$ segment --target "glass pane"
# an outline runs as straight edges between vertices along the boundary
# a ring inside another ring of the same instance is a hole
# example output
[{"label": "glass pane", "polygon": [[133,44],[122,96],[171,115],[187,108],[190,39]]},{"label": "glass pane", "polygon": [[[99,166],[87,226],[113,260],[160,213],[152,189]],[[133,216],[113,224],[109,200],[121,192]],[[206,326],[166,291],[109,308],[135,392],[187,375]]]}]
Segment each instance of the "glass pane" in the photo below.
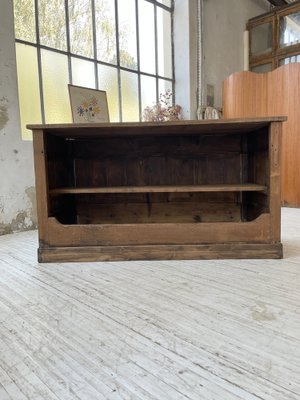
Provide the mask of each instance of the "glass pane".
[{"label": "glass pane", "polygon": [[137,49],[136,26],[136,15],[135,0],[119,0],[118,3],[119,32],[119,39],[120,61],[121,66],[127,67],[133,69],[137,69]]},{"label": "glass pane", "polygon": [[[16,56],[18,76],[18,85],[19,99],[21,123],[22,138],[27,140],[32,138],[32,132],[26,129],[26,124],[42,123],[41,112],[38,70],[37,51],[34,47],[16,43]],[[23,63],[25,59],[27,63]]]},{"label": "glass pane", "polygon": [[72,57],[72,81],[74,85],[82,86],[92,88],[96,88],[95,83],[95,74],[94,63],[92,62],[79,59],[75,58]]},{"label": "glass pane", "polygon": [[291,45],[299,43],[300,39],[300,12],[297,12],[284,17],[280,17],[280,46],[282,47]]},{"label": "glass pane", "polygon": [[119,103],[118,82],[118,78],[117,69],[115,68],[102,65],[98,65],[99,89],[107,91],[107,98],[109,111],[110,121],[113,122],[117,122],[120,120],[119,115]]},{"label": "glass pane", "polygon": [[264,64],[256,66],[251,68],[251,71],[257,73],[261,73],[270,72],[272,69],[272,64],[270,63],[266,64]]},{"label": "glass pane", "polygon": [[94,56],[93,45],[92,15],[91,2],[90,0],[69,0],[69,17],[70,31],[71,53],[78,54],[91,58]]},{"label": "glass pane", "polygon": [[158,74],[162,76],[172,78],[172,54],[171,31],[171,16],[169,12],[163,10],[158,8],[157,11],[157,29],[158,35],[157,33],[158,41]]},{"label": "glass pane", "polygon": [[171,91],[172,93],[172,82],[161,79],[159,79],[159,94],[165,94],[167,91]]},{"label": "glass pane", "polygon": [[151,77],[145,76],[141,76],[141,96],[142,112],[143,112],[145,108],[149,106],[151,107],[157,102],[156,91],[156,79]]},{"label": "glass pane", "polygon": [[254,55],[263,53],[268,52],[272,50],[272,23],[268,23],[260,25],[259,25],[250,30],[251,44],[251,54]]},{"label": "glass pane", "polygon": [[115,64],[117,63],[116,48],[116,36],[115,13],[115,0],[107,0],[104,2],[100,0],[96,0],[95,4],[96,14],[95,12],[96,24],[97,46],[97,59],[108,63]]},{"label": "glass pane", "polygon": [[36,42],[35,16],[35,9],[34,0],[14,0],[14,14],[15,30],[15,34],[16,38],[31,42]]},{"label": "glass pane", "polygon": [[171,7],[171,0],[157,0],[158,2],[168,7]]},{"label": "glass pane", "polygon": [[123,121],[127,122],[130,121],[139,121],[139,111],[138,88],[138,83],[137,74],[124,71],[121,71],[121,85],[122,101],[122,105]]},{"label": "glass pane", "polygon": [[39,26],[40,40],[41,44],[54,48],[63,50],[67,50],[66,37],[66,32],[65,9],[65,4],[64,0],[57,0],[53,1],[45,0],[39,0]]},{"label": "glass pane", "polygon": [[140,71],[155,74],[156,70],[155,42],[155,35],[154,12],[154,5],[143,0],[139,0],[139,41],[140,63]]},{"label": "glass pane", "polygon": [[280,60],[279,63],[280,66],[283,65],[291,63],[300,62],[300,55],[296,55],[294,56],[288,57]]},{"label": "glass pane", "polygon": [[71,112],[69,100],[68,89],[69,78],[68,77],[68,57],[51,51],[42,50],[42,66],[43,86],[45,114],[46,123],[55,123],[72,122]]}]

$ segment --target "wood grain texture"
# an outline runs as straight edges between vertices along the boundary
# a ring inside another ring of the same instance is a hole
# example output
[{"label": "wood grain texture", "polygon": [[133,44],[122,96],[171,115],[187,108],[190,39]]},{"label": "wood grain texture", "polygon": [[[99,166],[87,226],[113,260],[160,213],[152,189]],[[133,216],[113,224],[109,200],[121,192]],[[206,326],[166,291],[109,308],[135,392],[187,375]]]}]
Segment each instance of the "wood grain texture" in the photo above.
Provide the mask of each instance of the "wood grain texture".
[{"label": "wood grain texture", "polygon": [[130,186],[122,187],[124,186],[116,187],[95,187],[91,188],[89,187],[63,188],[58,188],[50,190],[51,195],[59,194],[63,194],[98,193],[163,193],[202,192],[225,192],[248,191],[266,191],[267,187],[262,185],[259,185],[251,183],[245,184],[202,185],[176,186],[165,185],[157,186]]},{"label": "wood grain texture", "polygon": [[287,65],[282,66],[271,72],[262,74],[257,74],[250,72],[242,72],[234,73],[223,82],[223,114],[225,118],[260,117],[279,115],[285,115],[288,119],[283,124],[281,186],[281,196],[283,204],[294,207],[300,207],[300,154],[299,150],[300,146],[300,125],[299,120],[300,98],[300,63],[292,63]]},{"label": "wood grain texture", "polygon": [[84,262],[107,261],[153,260],[194,260],[223,259],[278,259],[282,258],[282,243],[270,244],[258,244],[236,243],[234,244],[229,244],[175,245],[160,245],[108,246],[61,247],[39,248],[38,253],[38,261],[42,263],[57,262]]},{"label": "wood grain texture", "polygon": [[52,246],[56,247],[63,246],[110,246],[114,245],[171,244],[175,245],[186,244],[241,242],[266,243],[274,241],[270,229],[270,214],[261,214],[256,220],[248,222],[184,223],[159,223],[151,224],[147,223],[119,224],[112,224],[62,225],[53,217],[48,218],[48,225],[49,235],[48,242],[44,243],[40,243],[40,248]]},{"label": "wood grain texture", "polygon": [[282,236],[285,258],[277,260],[181,260],[80,263],[63,263],[39,264],[36,259],[37,231],[0,236],[0,397],[4,400],[166,400],[300,400],[299,282],[300,278],[300,209],[282,208]]},{"label": "wood grain texture", "polygon": [[[75,258],[91,252],[90,261],[104,254],[104,246],[109,247],[104,256],[113,258],[113,251],[127,258],[173,258],[215,257],[234,257],[233,244],[237,244],[236,257],[253,257],[255,244],[260,257],[282,257],[280,240],[279,187],[279,174],[280,126],[283,117],[257,119],[203,122],[191,121],[181,121],[177,123],[151,124],[51,125],[45,125],[42,129],[33,127],[36,148],[43,150],[36,153],[38,165],[42,172],[37,169],[38,179],[42,184],[38,199],[42,213],[42,224],[48,233],[40,238],[40,254],[70,254],[58,248],[73,248]],[[245,250],[244,244],[250,245],[251,251]],[[126,252],[120,252],[121,245],[126,247]],[[79,246],[89,251],[78,251]],[[39,260],[48,261],[45,255]],[[149,251],[147,256],[143,246]]]}]

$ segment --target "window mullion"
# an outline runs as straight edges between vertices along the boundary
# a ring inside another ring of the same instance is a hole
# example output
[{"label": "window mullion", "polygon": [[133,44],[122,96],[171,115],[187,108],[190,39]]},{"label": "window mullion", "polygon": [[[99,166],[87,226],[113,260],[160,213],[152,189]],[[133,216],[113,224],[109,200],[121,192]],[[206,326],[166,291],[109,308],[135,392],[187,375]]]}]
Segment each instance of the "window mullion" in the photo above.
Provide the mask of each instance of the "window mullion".
[{"label": "window mullion", "polygon": [[119,104],[119,115],[120,121],[123,121],[122,108],[122,99],[121,80],[120,60],[120,55],[119,36],[119,28],[118,9],[118,0],[115,0],[115,15],[116,35],[116,47],[117,67],[118,86]]},{"label": "window mullion", "polygon": [[35,0],[35,21],[36,33],[37,53],[38,70],[39,78],[39,90],[40,94],[41,110],[42,123],[45,123],[45,116],[43,88],[42,64],[41,55],[40,41],[39,20],[39,4],[38,0]]},{"label": "window mullion", "polygon": [[92,16],[92,23],[93,37],[94,57],[94,65],[95,79],[96,89],[99,89],[98,74],[98,67],[97,60],[98,62],[97,45],[97,41],[96,22],[96,15],[95,0],[91,0]]},{"label": "window mullion", "polygon": [[70,36],[70,32],[69,13],[69,5],[68,1],[70,0],[65,0],[65,8],[66,28],[66,33],[67,47],[68,65],[69,79],[69,83],[72,84],[73,80],[72,71],[71,52]]},{"label": "window mullion", "polygon": [[138,96],[139,112],[139,116],[140,122],[142,119],[142,113],[141,94],[141,80],[140,61],[140,49],[139,30],[139,8],[138,1],[140,0],[135,0],[136,8],[136,32],[137,52],[137,61],[138,81]]},{"label": "window mullion", "polygon": [[157,7],[155,3],[154,5],[154,25],[155,43],[155,65],[156,83],[156,95],[157,103],[159,100],[159,89],[158,70],[158,36],[157,13]]}]

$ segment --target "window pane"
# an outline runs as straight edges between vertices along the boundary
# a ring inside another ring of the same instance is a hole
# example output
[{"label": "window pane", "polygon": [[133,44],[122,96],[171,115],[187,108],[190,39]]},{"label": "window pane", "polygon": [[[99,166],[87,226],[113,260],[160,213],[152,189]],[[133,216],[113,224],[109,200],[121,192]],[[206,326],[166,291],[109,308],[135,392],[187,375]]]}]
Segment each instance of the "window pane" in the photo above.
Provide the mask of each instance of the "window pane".
[{"label": "window pane", "polygon": [[140,71],[155,74],[156,70],[155,42],[155,36],[154,13],[154,5],[143,0],[139,0],[139,40],[140,62]]},{"label": "window pane", "polygon": [[95,83],[95,74],[94,63],[92,62],[79,59],[72,57],[72,81],[74,85],[77,85],[92,88],[96,88]]},{"label": "window pane", "polygon": [[294,56],[288,57],[280,60],[279,63],[280,66],[283,65],[296,62],[300,62],[300,55],[296,55]]},{"label": "window pane", "polygon": [[[26,129],[26,124],[42,123],[40,102],[39,79],[38,74],[37,51],[34,47],[16,43],[16,54],[18,77],[18,85],[19,99],[21,123],[22,139],[31,139],[32,135],[31,131]],[[25,59],[27,63],[23,63]]]},{"label": "window pane", "polygon": [[142,113],[147,106],[153,107],[152,106],[157,102],[156,91],[156,79],[151,77],[145,76],[141,76],[141,93]]},{"label": "window pane", "polygon": [[66,40],[66,32],[65,9],[65,5],[64,0],[57,0],[53,1],[45,0],[39,0],[39,26],[40,40],[41,44],[58,49],[65,50],[67,49]]},{"label": "window pane", "polygon": [[118,82],[117,69],[115,68],[102,65],[98,65],[99,89],[107,92],[107,96],[109,112],[110,120],[112,122],[119,122],[119,103]]},{"label": "window pane", "polygon": [[158,42],[158,74],[165,77],[172,78],[172,54],[171,31],[171,17],[170,13],[158,8],[157,11],[157,26],[158,36],[157,34]]},{"label": "window pane", "polygon": [[122,101],[122,105],[123,121],[139,121],[139,111],[138,90],[138,83],[137,74],[124,71],[121,71],[121,85]]},{"label": "window pane", "polygon": [[272,64],[270,63],[266,64],[264,64],[256,66],[251,68],[251,71],[257,73],[261,73],[270,72],[272,69]]},{"label": "window pane", "polygon": [[300,42],[300,12],[296,13],[290,14],[289,16],[281,17],[280,20],[280,47],[289,46]]},{"label": "window pane", "polygon": [[35,9],[34,0],[14,0],[14,8],[15,30],[15,34],[16,38],[31,42],[36,42],[35,16]]},{"label": "window pane", "polygon": [[68,74],[68,57],[51,51],[42,50],[42,65],[43,87],[46,123],[56,123],[71,122],[72,120],[68,92],[68,86],[69,81]]},{"label": "window pane", "polygon": [[97,46],[97,59],[104,62],[116,64],[117,63],[116,48],[116,36],[115,13],[115,0],[106,0],[104,3],[103,0],[96,0],[95,4],[96,14],[96,24]]},{"label": "window pane", "polygon": [[120,61],[121,66],[127,67],[133,69],[137,69],[137,49],[136,26],[136,17],[135,0],[119,0],[118,3],[119,32],[119,39]]},{"label": "window pane", "polygon": [[94,56],[93,45],[92,17],[91,1],[89,0],[69,0],[69,16],[70,30],[71,52],[77,54],[91,58]]},{"label": "window pane", "polygon": [[272,50],[272,24],[270,23],[265,23],[267,24],[262,24],[255,27],[250,31],[251,43],[251,53],[252,55],[257,54],[268,52]]},{"label": "window pane", "polygon": [[[164,94],[168,91],[172,92],[172,82],[160,79],[159,82],[159,96],[160,94]],[[172,100],[171,101],[172,103]]]},{"label": "window pane", "polygon": [[158,2],[168,7],[171,7],[171,0],[157,0]]}]

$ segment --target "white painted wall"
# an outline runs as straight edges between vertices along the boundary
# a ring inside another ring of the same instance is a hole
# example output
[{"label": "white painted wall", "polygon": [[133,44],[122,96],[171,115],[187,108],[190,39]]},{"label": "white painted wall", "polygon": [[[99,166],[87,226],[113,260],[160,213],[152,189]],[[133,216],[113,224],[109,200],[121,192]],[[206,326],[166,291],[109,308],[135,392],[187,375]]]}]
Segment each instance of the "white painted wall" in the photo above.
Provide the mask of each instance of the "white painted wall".
[{"label": "white painted wall", "polygon": [[182,106],[182,114],[184,119],[196,119],[197,103],[197,64],[198,60],[197,47],[197,4],[198,0],[175,0],[174,25],[174,52],[175,76],[176,82],[175,86],[176,96],[176,103]]},{"label": "white painted wall", "polygon": [[17,82],[13,22],[13,11],[12,0],[1,0],[0,27],[0,234],[9,233],[13,231],[31,229],[36,226],[35,208],[35,198],[33,164],[32,143],[21,140],[17,88]]},{"label": "white painted wall", "polygon": [[203,97],[204,105],[206,105],[206,94],[207,84],[214,85],[215,100],[214,107],[221,107],[222,103],[222,81],[234,72],[243,70],[243,33],[245,30],[246,22],[251,18],[270,11],[270,3],[265,0],[203,0],[204,15],[203,18]]}]

